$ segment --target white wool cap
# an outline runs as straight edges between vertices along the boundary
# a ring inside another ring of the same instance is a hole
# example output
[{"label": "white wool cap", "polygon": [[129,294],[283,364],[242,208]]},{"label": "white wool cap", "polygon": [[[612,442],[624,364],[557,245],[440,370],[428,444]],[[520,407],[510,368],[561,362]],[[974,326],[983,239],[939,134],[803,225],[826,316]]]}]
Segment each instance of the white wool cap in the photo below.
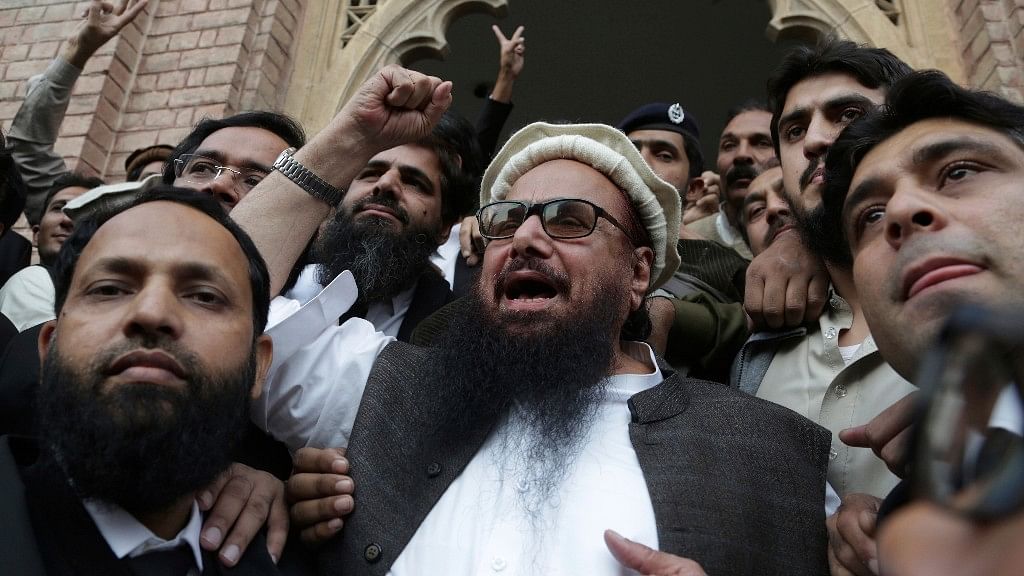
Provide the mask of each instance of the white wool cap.
[{"label": "white wool cap", "polygon": [[654,256],[649,293],[669,280],[678,268],[680,262],[677,245],[681,214],[681,206],[679,194],[674,187],[661,179],[652,171],[637,149],[622,132],[610,126],[601,124],[551,124],[539,122],[528,125],[514,134],[496,155],[484,174],[481,186],[481,205],[505,199],[516,180],[530,170],[546,162],[559,159],[570,159],[588,165],[604,175],[626,194],[632,202],[651,240]]}]

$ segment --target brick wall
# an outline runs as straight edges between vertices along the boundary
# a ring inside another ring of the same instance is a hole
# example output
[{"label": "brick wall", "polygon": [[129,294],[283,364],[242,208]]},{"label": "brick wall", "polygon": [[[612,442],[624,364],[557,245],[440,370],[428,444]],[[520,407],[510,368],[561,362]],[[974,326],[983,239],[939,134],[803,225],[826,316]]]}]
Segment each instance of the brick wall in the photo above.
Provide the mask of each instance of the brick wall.
[{"label": "brick wall", "polygon": [[949,0],[955,25],[960,27],[960,47],[970,86],[990,90],[1019,103],[1024,103],[1024,0]]},{"label": "brick wall", "polygon": [[[71,168],[101,176],[112,183],[124,177],[124,160],[133,149],[157,143],[176,144],[203,116],[218,117],[249,109],[282,109],[289,75],[291,55],[306,0],[150,0],[144,12],[91,58],[75,88],[56,148]],[[88,3],[57,0],[1,0],[0,5],[0,123],[6,131],[25,94],[27,78],[43,71],[75,28]],[[17,228],[26,234],[22,221]]]}]

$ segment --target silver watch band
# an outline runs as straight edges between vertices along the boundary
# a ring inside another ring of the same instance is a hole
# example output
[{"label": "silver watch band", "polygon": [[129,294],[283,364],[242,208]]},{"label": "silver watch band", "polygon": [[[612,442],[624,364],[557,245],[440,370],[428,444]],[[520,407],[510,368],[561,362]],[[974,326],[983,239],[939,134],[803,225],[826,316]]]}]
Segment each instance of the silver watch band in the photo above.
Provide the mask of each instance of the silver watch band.
[{"label": "silver watch band", "polygon": [[312,196],[324,202],[333,207],[338,207],[344,195],[343,191],[331,185],[304,166],[293,157],[296,148],[292,147],[282,151],[272,166]]}]

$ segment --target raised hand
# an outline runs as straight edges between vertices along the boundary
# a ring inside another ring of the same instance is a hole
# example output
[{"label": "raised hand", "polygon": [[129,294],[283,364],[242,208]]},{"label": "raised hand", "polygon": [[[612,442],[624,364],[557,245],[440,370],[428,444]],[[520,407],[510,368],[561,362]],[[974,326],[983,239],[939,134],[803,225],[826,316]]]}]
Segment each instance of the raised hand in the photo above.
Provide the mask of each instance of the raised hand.
[{"label": "raised hand", "polygon": [[104,44],[116,35],[127,25],[134,20],[145,7],[149,0],[123,0],[115,7],[112,3],[99,0],[92,0],[82,15],[83,19],[76,28],[74,35],[68,41],[63,54],[71,64],[81,69],[92,55]]}]

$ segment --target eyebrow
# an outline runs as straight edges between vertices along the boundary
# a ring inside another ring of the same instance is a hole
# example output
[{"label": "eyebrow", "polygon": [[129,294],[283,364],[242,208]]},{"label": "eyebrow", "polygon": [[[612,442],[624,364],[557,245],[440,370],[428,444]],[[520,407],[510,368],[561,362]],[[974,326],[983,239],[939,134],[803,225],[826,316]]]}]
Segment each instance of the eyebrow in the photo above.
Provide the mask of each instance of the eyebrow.
[{"label": "eyebrow", "polygon": [[930,163],[940,159],[954,152],[966,151],[989,157],[1004,158],[1003,154],[998,147],[988,142],[975,139],[970,137],[960,136],[927,144],[916,150],[911,157],[914,165]]},{"label": "eyebrow", "polygon": [[[225,165],[229,163],[226,156],[222,153],[216,150],[208,149],[198,149],[192,154],[206,157]],[[238,167],[263,172],[268,174],[272,171],[272,167],[263,164],[250,159],[245,159],[238,163]]]},{"label": "eyebrow", "polygon": [[669,148],[678,153],[680,148],[670,141],[661,139],[633,139],[631,141],[638,150],[644,145],[651,147],[656,147]]},{"label": "eyebrow", "polygon": [[[827,110],[831,110],[852,105],[863,105],[869,109],[873,109],[879,106],[869,98],[859,93],[848,93],[839,95],[823,103],[822,109]],[[806,117],[812,113],[813,107],[806,106],[797,108],[782,116],[776,126],[780,128],[796,119]]]},{"label": "eyebrow", "polygon": [[844,220],[850,207],[858,205],[867,198],[875,194],[877,190],[882,184],[883,180],[878,177],[869,177],[859,184],[851,191],[846,196],[841,212],[841,219]]},{"label": "eyebrow", "polygon": [[[222,287],[229,288],[234,293],[234,286],[231,280],[217,267],[197,262],[181,262],[171,265],[171,272],[177,279],[211,281]],[[123,257],[105,257],[98,260],[91,270],[133,277],[143,277],[149,268],[142,262],[133,258]]]},{"label": "eyebrow", "polygon": [[433,191],[436,192],[433,181],[423,170],[411,165],[381,160],[372,160],[365,165],[364,169],[386,170],[397,164],[400,176],[403,180],[412,179],[419,180]]}]

